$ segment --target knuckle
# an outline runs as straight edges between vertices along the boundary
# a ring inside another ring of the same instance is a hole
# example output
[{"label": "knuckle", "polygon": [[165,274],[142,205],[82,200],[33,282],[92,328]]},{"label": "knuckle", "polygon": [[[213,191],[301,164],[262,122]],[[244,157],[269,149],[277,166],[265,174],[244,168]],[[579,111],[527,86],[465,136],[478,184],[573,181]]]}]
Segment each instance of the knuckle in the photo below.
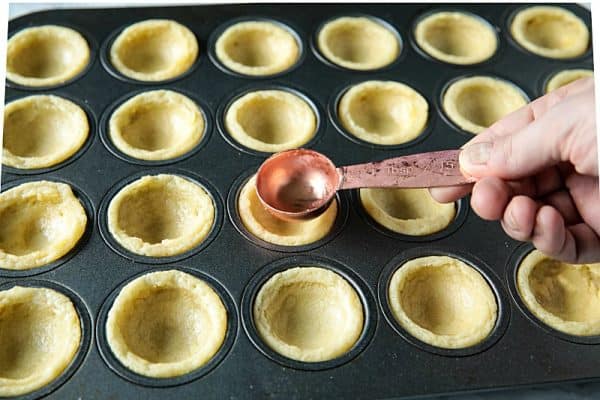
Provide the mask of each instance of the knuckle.
[{"label": "knuckle", "polygon": [[517,166],[516,163],[515,156],[514,139],[512,135],[510,135],[503,138],[503,140],[499,141],[500,146],[497,150],[499,154],[496,156],[499,158],[498,162],[504,171],[511,172],[515,171]]}]

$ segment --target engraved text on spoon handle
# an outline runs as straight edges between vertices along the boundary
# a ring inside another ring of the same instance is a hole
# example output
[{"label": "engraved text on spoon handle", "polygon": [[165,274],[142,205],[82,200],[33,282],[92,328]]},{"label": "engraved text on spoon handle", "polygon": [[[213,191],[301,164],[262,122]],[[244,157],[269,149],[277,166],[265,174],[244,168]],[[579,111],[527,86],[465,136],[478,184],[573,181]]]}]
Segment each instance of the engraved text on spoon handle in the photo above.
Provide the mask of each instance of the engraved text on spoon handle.
[{"label": "engraved text on spoon handle", "polygon": [[465,177],[460,170],[458,158],[460,150],[447,150],[403,156],[376,162],[340,167],[338,171],[342,177],[339,189],[349,189],[366,187],[379,188],[420,188],[459,185],[474,182],[472,178]]}]

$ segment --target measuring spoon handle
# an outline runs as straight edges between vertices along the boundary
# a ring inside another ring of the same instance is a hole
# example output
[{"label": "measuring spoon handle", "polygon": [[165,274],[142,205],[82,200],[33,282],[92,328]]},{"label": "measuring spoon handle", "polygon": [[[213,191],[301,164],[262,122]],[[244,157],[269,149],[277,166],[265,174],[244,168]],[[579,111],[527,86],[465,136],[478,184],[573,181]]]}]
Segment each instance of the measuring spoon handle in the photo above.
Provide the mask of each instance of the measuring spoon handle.
[{"label": "measuring spoon handle", "polygon": [[341,178],[340,189],[369,188],[423,188],[459,185],[475,182],[473,178],[464,176],[460,170],[458,157],[461,150],[445,150],[392,158],[376,162],[339,167],[338,172]]}]

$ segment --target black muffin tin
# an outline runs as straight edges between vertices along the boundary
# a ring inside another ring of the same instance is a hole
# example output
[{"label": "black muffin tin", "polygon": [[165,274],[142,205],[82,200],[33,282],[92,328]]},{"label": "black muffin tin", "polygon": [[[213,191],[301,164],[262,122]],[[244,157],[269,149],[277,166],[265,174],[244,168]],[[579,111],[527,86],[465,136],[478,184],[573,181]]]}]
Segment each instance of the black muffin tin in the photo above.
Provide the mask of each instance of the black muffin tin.
[{"label": "black muffin tin", "polygon": [[[511,40],[508,25],[515,11],[527,5],[499,4],[400,4],[264,5],[217,5],[156,8],[57,10],[31,14],[9,22],[9,36],[28,26],[55,24],[72,27],[84,35],[91,46],[91,66],[73,81],[55,88],[27,89],[7,82],[6,102],[32,94],[51,93],[71,99],[88,111],[92,137],[79,155],[55,168],[37,171],[20,171],[5,167],[2,172],[3,190],[28,180],[58,180],[72,185],[90,213],[88,233],[71,254],[47,267],[19,272],[0,270],[0,288],[18,285],[41,285],[59,289],[72,298],[82,318],[83,334],[81,349],[72,365],[57,381],[23,398],[88,399],[279,398],[397,398],[599,378],[600,342],[598,338],[576,339],[545,327],[525,310],[514,288],[514,270],[529,248],[507,237],[497,223],[485,222],[469,211],[468,200],[461,201],[457,218],[445,232],[420,238],[397,235],[377,226],[362,210],[356,192],[339,193],[340,213],[332,234],[315,245],[287,250],[252,239],[243,233],[234,207],[238,188],[267,155],[242,148],[225,139],[222,122],[224,106],[244,91],[273,87],[289,88],[305,95],[319,115],[319,134],[308,146],[329,155],[338,166],[419,152],[458,148],[473,136],[450,124],[439,107],[441,94],[448,82],[463,75],[484,74],[505,78],[519,86],[531,99],[542,94],[545,81],[554,73],[567,68],[592,68],[591,48],[581,57],[570,60],[552,60],[528,53]],[[119,287],[138,275],[166,268],[178,268],[206,278],[224,300],[229,312],[229,332],[224,346],[209,365],[182,377],[160,380],[141,377],[118,365],[104,339],[105,314]],[[344,275],[358,292],[365,309],[365,328],[355,348],[340,359],[316,364],[294,362],[277,355],[260,343],[250,316],[252,298],[259,286],[274,273],[295,264],[318,264]],[[389,316],[385,286],[396,265],[414,257],[435,254],[452,254],[477,268],[492,286],[499,306],[499,320],[489,339],[471,349],[443,350],[426,345],[407,334]],[[106,202],[117,187],[143,174],[177,173],[205,185],[216,203],[217,218],[210,239],[199,248],[175,258],[151,259],[128,254],[105,237]],[[190,154],[167,163],[140,162],[117,154],[107,142],[106,120],[116,105],[135,93],[158,88],[168,88],[187,94],[201,106],[208,120],[205,140]],[[425,134],[405,145],[383,147],[351,139],[340,130],[336,115],[336,102],[344,88],[370,79],[397,80],[417,89],[427,100],[431,109]],[[106,58],[110,43],[117,32],[132,23],[151,18],[166,18],[178,21],[193,31],[200,44],[199,59],[188,73],[164,83],[142,83],[115,74]],[[275,20],[293,30],[302,44],[300,62],[288,72],[265,78],[239,76],[218,65],[213,52],[215,36],[234,20],[255,19]],[[404,46],[398,60],[386,68],[366,72],[346,70],[324,61],[315,46],[316,32],[326,20],[345,15],[368,15],[384,21],[398,33]],[[434,10],[464,10],[485,18],[498,32],[499,48],[492,60],[473,66],[455,66],[431,59],[418,50],[411,32],[418,18]],[[591,30],[589,11],[574,4],[562,6],[577,14]]]}]

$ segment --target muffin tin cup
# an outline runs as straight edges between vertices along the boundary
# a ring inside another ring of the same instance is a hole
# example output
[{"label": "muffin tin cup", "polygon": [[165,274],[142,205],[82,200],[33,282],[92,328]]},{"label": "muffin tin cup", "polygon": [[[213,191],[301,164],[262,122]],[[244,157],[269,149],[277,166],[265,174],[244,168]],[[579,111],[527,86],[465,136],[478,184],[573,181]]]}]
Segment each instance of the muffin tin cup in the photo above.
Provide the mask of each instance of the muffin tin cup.
[{"label": "muffin tin cup", "polygon": [[[238,316],[235,303],[230,294],[220,282],[203,272],[190,268],[176,266],[170,267],[154,267],[150,270],[141,272],[127,279],[116,287],[103,302],[100,308],[96,325],[96,338],[98,347],[103,360],[113,372],[122,378],[135,384],[148,387],[162,388],[178,386],[197,380],[214,370],[227,356],[236,340],[238,328]],[[152,378],[134,372],[123,365],[115,356],[108,343],[105,329],[109,312],[116,298],[124,287],[133,280],[149,273],[169,270],[175,270],[189,274],[207,283],[219,296],[227,312],[227,330],[224,340],[219,349],[211,359],[204,365],[186,374],[169,378]]]},{"label": "muffin tin cup", "polygon": [[[87,42],[89,49],[89,62],[80,72],[71,78],[64,82],[53,85],[39,86],[28,86],[16,83],[5,78],[6,86],[16,89],[31,92],[37,92],[57,89],[71,84],[85,76],[96,62],[98,51],[98,45],[94,38],[90,33],[78,26],[72,25],[67,22],[54,24],[55,25],[72,29],[79,33]],[[15,34],[24,29],[43,26],[45,24],[32,23],[15,30],[11,30],[8,35],[8,40]]]},{"label": "muffin tin cup", "polygon": [[205,47],[203,42],[199,39],[199,35],[189,25],[176,21],[191,31],[198,43],[199,51],[196,59],[188,69],[182,73],[174,77],[157,81],[145,81],[134,79],[123,74],[114,67],[110,59],[110,53],[113,43],[122,31],[132,25],[139,22],[143,22],[143,20],[136,20],[121,26],[111,33],[101,46],[99,51],[100,57],[100,61],[104,69],[112,76],[124,82],[138,85],[151,86],[170,84],[190,76],[194,73],[205,57],[202,51]]},{"label": "muffin tin cup", "polygon": [[346,196],[342,193],[336,194],[335,199],[338,205],[338,212],[334,223],[329,233],[316,242],[298,246],[287,246],[275,244],[265,241],[255,236],[247,230],[242,221],[238,209],[238,200],[241,190],[251,177],[255,174],[258,169],[258,164],[256,167],[246,171],[235,180],[229,191],[227,198],[227,210],[230,220],[238,232],[247,240],[260,247],[273,251],[288,253],[298,253],[307,252],[316,249],[325,245],[336,237],[343,229],[346,223],[349,212],[349,205]]},{"label": "muffin tin cup", "polygon": [[30,393],[15,397],[21,400],[32,400],[39,399],[48,395],[56,390],[64,384],[79,368],[88,355],[92,341],[93,327],[89,309],[83,300],[72,290],[58,283],[49,280],[33,279],[15,280],[0,285],[0,291],[8,290],[16,286],[35,288],[45,288],[54,290],[68,297],[74,307],[79,318],[81,331],[81,338],[78,350],[68,366],[52,381],[46,385]]},{"label": "muffin tin cup", "polygon": [[520,310],[527,318],[531,322],[543,331],[560,339],[568,342],[586,345],[600,344],[600,335],[582,336],[572,335],[558,330],[544,323],[534,315],[524,303],[519,292],[517,284],[517,276],[520,265],[523,260],[534,248],[530,243],[523,243],[512,253],[506,266],[506,278],[512,299],[517,305]]},{"label": "muffin tin cup", "polygon": [[19,270],[5,269],[0,266],[0,277],[13,278],[22,278],[29,277],[45,273],[53,270],[66,263],[78,254],[87,244],[94,230],[95,214],[95,209],[93,203],[87,195],[81,188],[69,181],[63,179],[59,179],[51,177],[28,177],[8,182],[2,185],[2,192],[3,192],[25,183],[44,180],[68,184],[71,188],[75,196],[80,202],[84,209],[87,219],[86,227],[84,233],[72,249],[60,258],[52,262],[39,267],[29,269]]},{"label": "muffin tin cup", "polygon": [[[335,368],[347,363],[358,356],[361,352],[367,348],[375,332],[377,323],[377,310],[375,301],[368,287],[357,274],[341,263],[327,258],[307,255],[299,255],[279,259],[264,266],[251,278],[243,292],[241,303],[241,318],[244,329],[250,340],[258,350],[271,360],[285,367],[307,371],[317,371]],[[338,274],[346,280],[356,292],[361,302],[364,314],[364,325],[360,337],[348,352],[334,359],[318,362],[302,362],[285,357],[272,349],[260,338],[254,321],[253,308],[255,299],[259,291],[269,278],[278,273],[299,266],[314,266],[327,269]]]},{"label": "muffin tin cup", "polygon": [[[217,236],[221,227],[224,213],[223,202],[217,189],[209,182],[205,179],[192,173],[181,169],[169,168],[163,168],[150,171],[144,171],[136,173],[121,180],[109,190],[100,203],[98,214],[98,224],[102,238],[107,246],[119,255],[137,263],[158,265],[159,264],[168,264],[180,261],[190,257],[205,249]],[[149,175],[154,176],[161,174],[172,174],[188,180],[202,187],[212,199],[215,212],[213,225],[208,235],[197,245],[188,251],[175,255],[163,257],[152,257],[134,253],[123,247],[113,236],[110,232],[108,226],[108,208],[112,200],[119,191],[129,184],[145,176]]]},{"label": "muffin tin cup", "polygon": [[[121,97],[104,110],[100,119],[99,126],[99,131],[101,140],[105,147],[115,156],[124,161],[137,165],[150,167],[163,166],[174,164],[189,158],[195,155],[206,146],[211,137],[214,125],[208,105],[194,94],[187,91],[172,88],[167,86],[163,87],[139,89]],[[179,156],[164,160],[145,160],[133,157],[124,153],[115,146],[110,137],[110,120],[115,111],[128,100],[140,94],[156,90],[171,90],[187,97],[196,104],[204,119],[204,131],[200,140],[194,147],[187,152]]]},{"label": "muffin tin cup", "polygon": [[[330,67],[343,71],[366,76],[379,72],[383,72],[391,70],[402,62],[407,55],[406,45],[401,34],[394,26],[394,25],[383,18],[370,14],[358,12],[349,12],[347,13],[339,13],[325,20],[318,25],[310,37],[310,46],[314,56],[324,64]],[[381,25],[390,31],[396,37],[399,47],[399,51],[395,60],[389,64],[379,68],[367,70],[360,70],[347,68],[331,61],[323,55],[318,45],[318,36],[324,26],[329,23],[341,17],[363,17]]]},{"label": "muffin tin cup", "polygon": [[[378,295],[379,303],[387,321],[396,333],[409,343],[424,351],[443,356],[452,357],[463,357],[472,356],[485,351],[494,345],[504,334],[509,324],[510,316],[510,310],[509,301],[504,288],[500,280],[489,266],[475,256],[443,247],[433,247],[416,247],[405,251],[392,258],[383,269],[378,282]],[[418,339],[402,327],[397,321],[391,309],[389,301],[388,289],[393,275],[403,264],[413,259],[426,256],[450,256],[464,262],[481,274],[490,287],[494,295],[498,309],[496,322],[488,337],[479,343],[465,348],[451,349],[433,346]]]},{"label": "muffin tin cup", "polygon": [[317,104],[313,99],[298,89],[277,82],[260,85],[252,85],[246,87],[221,103],[216,112],[216,123],[219,132],[224,140],[235,149],[250,155],[258,157],[267,158],[274,153],[255,150],[247,147],[236,141],[229,133],[226,127],[225,120],[228,111],[233,103],[245,95],[253,92],[267,90],[281,90],[296,96],[305,101],[314,113],[316,121],[316,127],[314,135],[308,142],[301,146],[303,148],[312,148],[316,146],[321,138],[324,134],[326,127],[323,110]]},{"label": "muffin tin cup", "polygon": [[[430,10],[419,14],[415,19],[410,29],[409,41],[414,50],[423,57],[428,59],[436,63],[454,67],[458,69],[472,69],[479,68],[494,64],[499,59],[504,48],[504,44],[500,39],[500,35],[501,29],[491,23],[483,17],[475,13],[456,7],[445,7],[441,5],[439,6],[435,6]],[[480,62],[471,64],[455,64],[435,58],[420,47],[416,40],[415,31],[418,24],[428,17],[441,12],[458,12],[474,18],[486,25],[495,35],[497,42],[497,46],[493,55],[489,58]]]},{"label": "muffin tin cup", "polygon": [[463,79],[481,76],[482,77],[487,77],[501,80],[510,85],[523,96],[526,102],[532,101],[535,97],[530,96],[522,87],[512,80],[501,75],[491,73],[484,71],[476,73],[472,72],[456,76],[451,79],[441,83],[436,90],[438,94],[435,99],[435,104],[439,114],[446,124],[453,128],[453,130],[471,139],[478,135],[465,130],[456,124],[447,114],[443,106],[443,99],[449,87],[453,84]]},{"label": "muffin tin cup", "polygon": [[2,164],[1,168],[3,171],[17,175],[29,176],[43,174],[57,170],[66,166],[74,162],[84,155],[96,140],[97,122],[96,115],[89,106],[73,96],[69,94],[65,94],[60,92],[54,92],[50,93],[27,93],[7,99],[6,104],[16,100],[19,100],[28,97],[37,95],[52,94],[70,101],[80,107],[86,115],[88,121],[89,129],[88,136],[80,148],[71,156],[55,165],[49,167],[30,169],[25,169],[17,168]]},{"label": "muffin tin cup", "polygon": [[407,85],[421,95],[427,103],[428,107],[428,112],[426,124],[420,134],[416,137],[404,143],[391,145],[379,144],[368,142],[350,133],[343,125],[339,116],[339,105],[343,96],[353,87],[359,84],[364,83],[370,80],[389,80],[387,79],[380,79],[375,77],[372,79],[366,79],[353,81],[349,84],[342,86],[337,90],[332,98],[328,103],[327,111],[330,121],[337,131],[345,138],[355,143],[368,148],[386,151],[407,149],[420,143],[427,139],[434,129],[435,120],[433,114],[434,109],[430,101],[421,91],[416,89],[410,84],[399,80],[391,79],[391,81],[401,83]]},{"label": "muffin tin cup", "polygon": [[[245,16],[232,19],[217,27],[210,36],[208,40],[208,55],[213,64],[217,66],[222,71],[236,77],[251,80],[265,80],[278,78],[290,73],[299,67],[304,61],[306,57],[306,47],[299,33],[298,27],[287,21],[261,16]],[[264,75],[247,75],[230,69],[220,61],[216,54],[216,43],[219,38],[228,28],[238,23],[251,21],[271,23],[283,29],[293,36],[298,46],[299,56],[295,63],[288,68],[280,72]]]},{"label": "muffin tin cup", "polygon": [[469,198],[464,198],[460,199],[455,202],[456,208],[456,215],[449,225],[440,231],[425,235],[411,235],[395,232],[385,227],[372,218],[365,209],[360,198],[360,189],[351,191],[351,200],[357,213],[374,229],[380,233],[389,237],[409,242],[422,243],[436,241],[452,234],[460,228],[466,220],[469,213]]},{"label": "muffin tin cup", "polygon": [[[505,40],[520,51],[530,56],[541,58],[546,60],[555,61],[558,63],[575,63],[584,61],[584,60],[592,57],[592,42],[593,41],[591,28],[589,31],[590,35],[588,49],[582,55],[574,57],[560,59],[548,57],[531,52],[519,44],[514,38],[511,33],[511,25],[516,15],[520,12],[530,7],[537,5],[544,5],[542,4],[530,4],[526,5],[523,5],[516,8],[507,10],[501,19],[506,22],[502,28]],[[573,4],[574,7],[569,9],[571,11],[585,23],[585,19],[583,18],[583,14],[588,12],[579,4]],[[561,4],[554,4],[560,8]]]}]

